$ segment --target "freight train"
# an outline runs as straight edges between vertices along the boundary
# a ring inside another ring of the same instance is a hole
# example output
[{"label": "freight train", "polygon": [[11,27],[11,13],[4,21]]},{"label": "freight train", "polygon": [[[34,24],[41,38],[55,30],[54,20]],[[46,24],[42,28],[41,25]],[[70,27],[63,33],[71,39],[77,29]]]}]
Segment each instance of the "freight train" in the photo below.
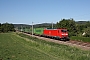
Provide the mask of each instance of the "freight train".
[{"label": "freight train", "polygon": [[[33,31],[33,35],[36,35],[46,37],[54,38],[60,40],[69,41],[70,40],[68,36],[68,32],[67,29],[63,28],[53,29],[41,28],[34,28]],[[28,29],[26,28],[24,29],[20,29],[18,30],[23,32],[32,34],[32,29]]]}]

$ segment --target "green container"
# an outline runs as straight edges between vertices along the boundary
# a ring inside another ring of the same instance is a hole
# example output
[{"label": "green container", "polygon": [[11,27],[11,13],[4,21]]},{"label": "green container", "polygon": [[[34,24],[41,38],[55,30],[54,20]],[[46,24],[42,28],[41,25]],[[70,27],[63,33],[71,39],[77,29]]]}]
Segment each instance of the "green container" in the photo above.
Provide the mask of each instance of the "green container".
[{"label": "green container", "polygon": [[32,28],[30,28],[29,31],[29,33],[32,33]]},{"label": "green container", "polygon": [[25,32],[28,32],[28,30],[29,29],[25,28]]},{"label": "green container", "polygon": [[30,32],[30,29],[29,28],[25,28],[25,32]]},{"label": "green container", "polygon": [[43,34],[43,32],[44,28],[34,28],[34,34],[44,35]]}]

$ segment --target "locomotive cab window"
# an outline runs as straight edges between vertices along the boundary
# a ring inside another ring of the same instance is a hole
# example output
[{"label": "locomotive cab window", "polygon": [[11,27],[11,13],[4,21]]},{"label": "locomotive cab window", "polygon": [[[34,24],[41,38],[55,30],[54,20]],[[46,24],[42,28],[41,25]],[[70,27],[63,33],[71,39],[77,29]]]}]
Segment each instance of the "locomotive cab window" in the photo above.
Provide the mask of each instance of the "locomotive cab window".
[{"label": "locomotive cab window", "polygon": [[61,32],[67,32],[67,30],[61,30]]}]

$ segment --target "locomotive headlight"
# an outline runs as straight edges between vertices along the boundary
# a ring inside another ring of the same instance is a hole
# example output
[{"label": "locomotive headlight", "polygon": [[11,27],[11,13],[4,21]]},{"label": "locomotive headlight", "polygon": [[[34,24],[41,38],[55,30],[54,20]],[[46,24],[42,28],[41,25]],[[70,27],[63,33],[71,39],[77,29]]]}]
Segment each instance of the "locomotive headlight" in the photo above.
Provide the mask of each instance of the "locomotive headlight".
[{"label": "locomotive headlight", "polygon": [[67,33],[66,35],[68,35]]},{"label": "locomotive headlight", "polygon": [[67,34],[61,34],[64,35],[69,35]]},{"label": "locomotive headlight", "polygon": [[62,35],[64,35],[63,33]]}]

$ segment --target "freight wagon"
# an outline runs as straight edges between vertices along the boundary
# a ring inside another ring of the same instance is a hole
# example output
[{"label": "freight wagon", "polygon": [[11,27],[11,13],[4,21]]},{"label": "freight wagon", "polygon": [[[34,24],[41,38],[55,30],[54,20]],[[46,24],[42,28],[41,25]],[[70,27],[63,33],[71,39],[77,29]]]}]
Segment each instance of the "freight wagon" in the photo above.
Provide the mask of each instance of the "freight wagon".
[{"label": "freight wagon", "polygon": [[32,32],[36,35],[43,36],[43,34],[44,28],[34,28],[34,32]]},{"label": "freight wagon", "polygon": [[32,29],[26,28],[25,28],[24,32],[27,33],[31,33],[32,31]]}]

